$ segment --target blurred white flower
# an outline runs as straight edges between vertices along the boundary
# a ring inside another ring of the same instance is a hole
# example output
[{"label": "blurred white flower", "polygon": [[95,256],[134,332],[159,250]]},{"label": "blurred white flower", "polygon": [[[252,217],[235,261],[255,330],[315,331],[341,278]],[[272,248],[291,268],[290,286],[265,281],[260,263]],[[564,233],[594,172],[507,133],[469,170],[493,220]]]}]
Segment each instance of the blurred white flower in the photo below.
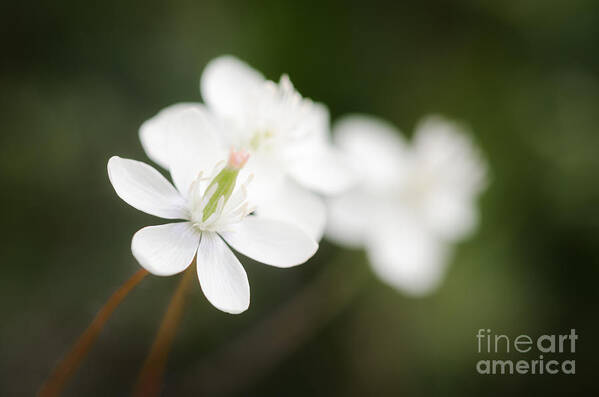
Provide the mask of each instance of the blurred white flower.
[{"label": "blurred white flower", "polygon": [[316,239],[320,239],[325,225],[326,209],[322,199],[311,191],[324,194],[336,194],[349,187],[353,176],[347,163],[330,142],[329,115],[325,106],[302,97],[294,88],[288,77],[284,75],[278,84],[267,80],[257,71],[235,57],[223,56],[212,60],[206,67],[201,78],[201,93],[206,104],[177,104],[165,109],[141,126],[140,138],[148,156],[157,163],[168,168],[164,142],[168,133],[170,121],[186,109],[193,108],[203,111],[210,122],[206,124],[219,137],[223,146],[247,150],[252,155],[241,175],[254,174],[255,178],[248,192],[250,201],[256,205],[257,213],[263,216],[295,223]]},{"label": "blurred white flower", "polygon": [[303,263],[316,252],[318,244],[300,228],[291,224],[254,215],[246,200],[249,176],[242,185],[236,182],[248,158],[246,151],[232,151],[226,164],[227,153],[212,134],[198,134],[196,129],[209,130],[205,115],[196,109],[186,109],[171,124],[169,134],[162,144],[165,148],[163,161],[168,165],[176,189],[156,170],[147,164],[133,160],[112,157],[108,163],[109,178],[117,194],[126,202],[141,211],[166,219],[181,219],[186,221],[142,228],[135,234],[132,241],[132,252],[142,267],[155,275],[166,276],[181,272],[189,266],[197,253],[197,271],[200,284],[205,296],[216,308],[229,313],[239,313],[248,309],[250,298],[249,285],[244,269],[227,244],[240,253],[265,264],[280,267],[289,267]]},{"label": "blurred white flower", "polygon": [[336,123],[333,129],[335,142],[353,162],[361,183],[354,189],[328,201],[329,216],[326,233],[333,241],[353,247],[364,247],[375,272],[382,280],[411,295],[423,295],[434,290],[442,280],[449,257],[452,243],[464,238],[475,229],[478,219],[476,198],[486,185],[486,167],[478,152],[460,126],[437,116],[431,116],[419,123],[411,143],[405,142],[396,128],[374,117],[356,115],[346,117]]}]

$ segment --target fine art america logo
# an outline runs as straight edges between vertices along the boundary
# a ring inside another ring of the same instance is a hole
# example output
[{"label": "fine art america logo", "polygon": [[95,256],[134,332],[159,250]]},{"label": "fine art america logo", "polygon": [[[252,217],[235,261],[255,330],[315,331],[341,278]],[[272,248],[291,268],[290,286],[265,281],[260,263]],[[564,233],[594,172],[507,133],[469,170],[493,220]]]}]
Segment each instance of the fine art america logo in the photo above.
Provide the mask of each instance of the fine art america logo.
[{"label": "fine art america logo", "polygon": [[[575,359],[564,359],[575,352],[578,336],[575,329],[571,329],[569,334],[542,335],[535,338],[524,334],[513,338],[500,334],[493,334],[490,329],[479,329],[476,335],[479,354],[509,354],[510,358],[515,354],[528,354],[517,359],[481,359],[477,362],[476,369],[479,374],[488,375],[496,375],[527,374],[534,375],[551,374],[566,374],[571,375],[575,374]],[[532,354],[535,358],[531,360],[525,359]]]}]

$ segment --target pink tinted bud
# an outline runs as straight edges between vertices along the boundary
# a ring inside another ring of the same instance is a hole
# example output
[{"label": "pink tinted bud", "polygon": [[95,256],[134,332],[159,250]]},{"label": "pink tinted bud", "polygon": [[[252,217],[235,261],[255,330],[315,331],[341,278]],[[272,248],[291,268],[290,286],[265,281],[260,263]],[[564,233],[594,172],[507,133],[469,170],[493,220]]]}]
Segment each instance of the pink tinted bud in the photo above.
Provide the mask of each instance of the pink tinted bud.
[{"label": "pink tinted bud", "polygon": [[245,150],[242,149],[238,151],[234,150],[236,149],[231,149],[228,162],[228,166],[234,169],[241,169],[246,163],[249,158],[249,154],[250,153]]}]

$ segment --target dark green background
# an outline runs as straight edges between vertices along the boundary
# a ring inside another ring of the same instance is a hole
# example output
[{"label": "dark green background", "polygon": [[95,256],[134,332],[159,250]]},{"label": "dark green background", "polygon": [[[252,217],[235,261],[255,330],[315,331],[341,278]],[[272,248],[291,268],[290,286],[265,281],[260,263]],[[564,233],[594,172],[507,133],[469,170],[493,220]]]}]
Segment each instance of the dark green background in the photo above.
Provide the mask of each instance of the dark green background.
[{"label": "dark green background", "polygon": [[[104,167],[111,154],[147,161],[137,138],[138,126],[160,109],[175,102],[200,100],[198,85],[201,70],[211,58],[226,53],[236,54],[275,80],[285,71],[304,95],[329,104],[333,118],[349,112],[364,112],[388,118],[408,135],[419,118],[433,111],[468,122],[491,167],[493,181],[481,201],[482,223],[477,235],[458,246],[446,281],[437,293],[427,299],[409,299],[374,278],[361,251],[345,251],[324,241],[315,259],[300,267],[285,271],[245,261],[252,289],[252,307],[241,316],[224,315],[208,304],[195,284],[169,362],[164,395],[195,395],[205,388],[194,371],[201,360],[240,335],[317,278],[325,268],[336,269],[341,286],[347,274],[359,275],[365,283],[356,298],[279,364],[238,393],[243,396],[490,395],[593,394],[597,386],[599,179],[599,3],[595,1],[396,1],[270,2],[111,1],[4,2],[0,9],[0,110],[1,117],[0,164],[2,209],[0,298],[0,395],[31,395],[114,289],[138,268],[130,252],[130,237],[138,228],[161,221],[128,207],[113,193]],[[66,392],[73,396],[126,395],[130,390],[178,278],[149,277],[117,311]],[[574,327],[579,333],[576,376],[480,376],[475,371],[476,360],[496,357],[477,354],[475,334],[480,327],[511,336],[565,333]],[[236,383],[235,372],[221,374]]]}]

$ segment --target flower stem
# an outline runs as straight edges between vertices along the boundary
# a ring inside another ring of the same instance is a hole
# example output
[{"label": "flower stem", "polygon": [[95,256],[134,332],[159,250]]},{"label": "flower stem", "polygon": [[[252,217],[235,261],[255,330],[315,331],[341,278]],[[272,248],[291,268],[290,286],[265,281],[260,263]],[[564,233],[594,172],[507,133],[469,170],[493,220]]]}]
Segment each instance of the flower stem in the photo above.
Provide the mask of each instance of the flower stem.
[{"label": "flower stem", "polygon": [[100,310],[92,322],[88,327],[81,335],[71,349],[57,365],[40,389],[38,393],[38,397],[49,397],[58,396],[63,389],[66,383],[79,366],[89,351],[108,320],[114,311],[129,293],[148,273],[145,269],[140,269],[117,290]]},{"label": "flower stem", "polygon": [[158,396],[162,387],[164,372],[169,352],[178,326],[182,316],[184,305],[186,292],[195,271],[195,266],[190,266],[183,276],[170,302],[150,351],[141,370],[135,387],[133,392],[133,396],[146,397]]}]

